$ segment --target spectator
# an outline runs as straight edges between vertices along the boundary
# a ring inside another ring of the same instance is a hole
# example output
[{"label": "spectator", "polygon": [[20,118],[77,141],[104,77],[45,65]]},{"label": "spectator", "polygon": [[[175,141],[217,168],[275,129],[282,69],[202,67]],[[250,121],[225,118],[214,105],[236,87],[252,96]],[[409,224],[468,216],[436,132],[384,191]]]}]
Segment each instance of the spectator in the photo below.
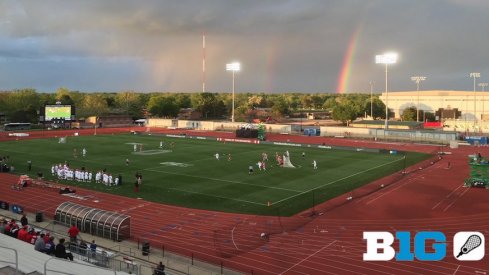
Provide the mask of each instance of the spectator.
[{"label": "spectator", "polygon": [[10,232],[10,236],[12,236],[14,238],[18,238],[19,228],[20,227],[16,224],[12,225]]},{"label": "spectator", "polygon": [[19,231],[18,229],[17,238],[22,241],[27,242],[31,239],[30,238],[28,235],[28,230],[27,226],[23,226]]},{"label": "spectator", "polygon": [[55,250],[54,237],[51,236],[48,241],[49,242],[45,242],[45,253],[49,255],[53,255],[55,252]]},{"label": "spectator", "polygon": [[164,264],[160,261],[159,265],[158,265],[154,271],[154,275],[165,275],[164,269],[165,271],[165,265],[162,265]]},{"label": "spectator", "polygon": [[96,253],[97,245],[95,242],[95,240],[92,240],[91,244],[90,245],[90,249],[92,257],[95,257]]},{"label": "spectator", "polygon": [[75,243],[77,242],[77,237],[80,231],[79,230],[74,223],[73,223],[71,228],[68,231],[69,236],[70,238],[70,242]]},{"label": "spectator", "polygon": [[47,231],[44,235],[44,242],[47,243],[48,243],[48,242],[50,238],[50,233],[48,232]]},{"label": "spectator", "polygon": [[58,245],[56,245],[55,252],[54,252],[56,257],[59,258],[70,259],[68,260],[73,261],[73,256],[72,254],[68,252],[67,254],[66,249],[66,248],[64,244],[65,243],[65,239],[63,237],[61,240],[60,238]]},{"label": "spectator", "polygon": [[45,252],[46,246],[45,242],[44,241],[45,234],[42,233],[39,238],[37,238],[34,245],[34,249],[37,251],[41,252]]},{"label": "spectator", "polygon": [[29,231],[28,238],[28,242],[32,244],[33,245],[35,245],[36,240],[39,238],[40,234],[40,233],[38,230],[37,232],[33,229],[35,228],[31,228]]},{"label": "spectator", "polygon": [[12,222],[11,220],[10,222],[8,222],[5,226],[5,228],[4,233],[9,236],[11,236]]},{"label": "spectator", "polygon": [[22,214],[22,216],[20,220],[22,226],[24,226],[28,225],[28,220],[26,216],[26,214]]}]

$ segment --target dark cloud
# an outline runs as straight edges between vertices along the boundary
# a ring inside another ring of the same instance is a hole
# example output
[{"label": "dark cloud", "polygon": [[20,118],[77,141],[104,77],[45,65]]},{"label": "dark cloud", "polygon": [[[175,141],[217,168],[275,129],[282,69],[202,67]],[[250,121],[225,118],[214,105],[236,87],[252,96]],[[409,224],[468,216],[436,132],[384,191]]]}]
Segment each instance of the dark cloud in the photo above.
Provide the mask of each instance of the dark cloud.
[{"label": "dark cloud", "polygon": [[263,0],[128,1],[114,0],[95,1],[26,1],[4,0],[0,5],[0,89],[31,87],[44,91],[51,91],[62,85],[75,90],[95,91],[100,90],[114,91],[132,89],[140,91],[200,91],[202,76],[202,33],[206,33],[206,88],[214,92],[230,91],[231,76],[225,69],[226,62],[240,60],[244,69],[236,76],[237,91],[284,92],[292,91],[313,92],[335,92],[347,49],[354,32],[360,29],[347,92],[368,91],[370,79],[383,84],[383,67],[374,63],[374,56],[388,50],[397,50],[400,54],[400,62],[391,67],[389,76],[392,90],[413,90],[415,86],[410,80],[411,75],[425,75],[429,78],[421,86],[427,89],[471,89],[471,81],[467,73],[478,70],[489,80],[486,52],[489,45],[489,39],[483,31],[489,20],[485,12],[489,6],[486,0],[374,0],[370,1],[356,0]]}]

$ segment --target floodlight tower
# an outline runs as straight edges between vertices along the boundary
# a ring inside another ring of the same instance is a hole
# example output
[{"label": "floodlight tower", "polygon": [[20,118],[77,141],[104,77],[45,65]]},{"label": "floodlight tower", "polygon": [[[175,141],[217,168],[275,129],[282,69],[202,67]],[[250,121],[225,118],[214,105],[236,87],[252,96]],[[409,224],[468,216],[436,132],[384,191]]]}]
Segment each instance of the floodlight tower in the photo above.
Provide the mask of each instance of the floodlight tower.
[{"label": "floodlight tower", "polygon": [[397,61],[398,57],[397,53],[387,53],[380,55],[376,55],[375,60],[377,65],[378,64],[385,64],[385,83],[386,103],[386,112],[385,125],[385,129],[388,129],[388,65],[391,64],[395,64]]},{"label": "floodlight tower", "polygon": [[238,62],[232,62],[234,63],[230,63],[226,64],[226,70],[232,72],[232,122],[235,122],[234,110],[235,108],[235,72],[239,72],[240,70],[240,63]]},{"label": "floodlight tower", "polygon": [[415,82],[417,86],[417,122],[419,122],[419,90],[420,82],[426,80],[426,77],[424,76],[413,76],[412,75],[411,80]]},{"label": "floodlight tower", "polygon": [[470,72],[470,77],[473,78],[473,83],[474,101],[474,126],[477,120],[476,111],[476,78],[480,78],[480,73],[478,72],[472,72],[471,74]]}]

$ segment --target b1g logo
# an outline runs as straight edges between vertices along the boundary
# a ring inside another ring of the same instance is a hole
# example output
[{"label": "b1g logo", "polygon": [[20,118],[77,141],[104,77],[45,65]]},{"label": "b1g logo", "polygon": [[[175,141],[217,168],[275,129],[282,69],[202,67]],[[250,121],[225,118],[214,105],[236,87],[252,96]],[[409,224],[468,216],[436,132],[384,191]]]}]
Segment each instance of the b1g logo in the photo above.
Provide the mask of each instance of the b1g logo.
[{"label": "b1g logo", "polygon": [[[363,261],[387,261],[391,260],[395,257],[396,261],[413,261],[415,257],[419,261],[439,261],[445,258],[447,245],[445,233],[437,231],[422,231],[415,234],[413,244],[415,249],[411,251],[411,233],[407,231],[400,231],[396,232],[395,237],[398,241],[399,245],[399,250],[397,254],[392,245],[394,242],[394,237],[390,232],[380,231],[378,232],[363,232],[363,237],[367,242],[367,252],[363,254]],[[481,260],[484,256],[485,251],[484,244],[485,242],[483,234],[479,232],[458,232],[454,237],[453,246],[454,256],[457,260],[466,261],[474,261]],[[431,252],[427,252],[427,242],[431,243]]]}]

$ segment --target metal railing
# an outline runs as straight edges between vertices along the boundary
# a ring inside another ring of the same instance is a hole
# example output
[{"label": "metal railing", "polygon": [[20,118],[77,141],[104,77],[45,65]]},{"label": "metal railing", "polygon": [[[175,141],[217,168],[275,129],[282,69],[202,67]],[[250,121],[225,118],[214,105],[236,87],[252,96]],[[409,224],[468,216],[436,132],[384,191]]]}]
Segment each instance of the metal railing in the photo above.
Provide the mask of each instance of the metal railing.
[{"label": "metal railing", "polygon": [[16,272],[15,274],[22,274],[19,272],[18,265],[18,254],[16,250],[8,247],[0,246],[0,248],[13,251],[15,255],[15,262],[5,261],[0,260],[0,262],[8,264],[15,264],[15,268]]}]

